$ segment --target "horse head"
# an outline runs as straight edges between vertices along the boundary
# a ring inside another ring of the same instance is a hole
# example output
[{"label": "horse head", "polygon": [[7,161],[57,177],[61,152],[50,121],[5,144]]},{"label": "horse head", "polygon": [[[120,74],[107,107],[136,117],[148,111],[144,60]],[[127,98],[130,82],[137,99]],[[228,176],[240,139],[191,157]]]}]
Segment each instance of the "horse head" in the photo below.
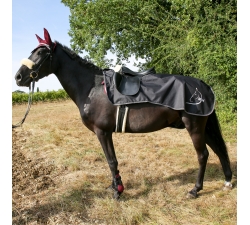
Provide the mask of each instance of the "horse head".
[{"label": "horse head", "polygon": [[52,53],[55,49],[56,43],[52,42],[49,34],[47,30],[44,28],[44,39],[41,38],[36,34],[39,44],[31,53],[31,55],[27,58],[22,59],[21,64],[22,64],[15,76],[15,79],[18,86],[26,86],[28,87],[32,81],[37,81],[42,78],[50,74],[51,73],[51,69]]}]

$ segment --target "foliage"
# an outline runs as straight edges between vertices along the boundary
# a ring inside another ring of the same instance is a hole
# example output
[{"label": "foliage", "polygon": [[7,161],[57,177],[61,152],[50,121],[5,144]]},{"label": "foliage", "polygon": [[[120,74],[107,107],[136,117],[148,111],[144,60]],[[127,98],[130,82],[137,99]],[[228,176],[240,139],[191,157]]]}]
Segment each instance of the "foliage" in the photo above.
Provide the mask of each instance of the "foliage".
[{"label": "foliage", "polygon": [[[69,97],[65,90],[61,89],[57,91],[55,91],[37,92],[33,94],[32,101],[33,102],[48,102],[53,101],[64,100],[69,99]],[[13,92],[12,95],[12,103],[13,105],[27,103],[29,98],[29,94],[27,93],[23,93]]]},{"label": "foliage", "polygon": [[[237,67],[236,63],[237,11],[237,4],[236,0],[199,0],[195,1],[191,0],[171,0],[167,1],[161,0],[147,0],[143,1],[135,0],[112,0],[108,1],[104,0],[62,0],[61,2],[70,8],[70,25],[71,47],[79,53],[83,50],[87,51],[91,60],[101,67],[108,67],[114,64],[119,63],[133,55],[137,58],[145,59],[146,63],[140,63],[136,65],[142,69],[155,66],[157,72],[188,75],[201,79],[213,87],[216,94],[219,111],[226,110],[228,114],[228,118],[223,117],[226,121],[232,118],[236,119],[237,103],[237,82],[236,73]],[[116,54],[118,58],[115,63],[105,57],[108,51]]]}]

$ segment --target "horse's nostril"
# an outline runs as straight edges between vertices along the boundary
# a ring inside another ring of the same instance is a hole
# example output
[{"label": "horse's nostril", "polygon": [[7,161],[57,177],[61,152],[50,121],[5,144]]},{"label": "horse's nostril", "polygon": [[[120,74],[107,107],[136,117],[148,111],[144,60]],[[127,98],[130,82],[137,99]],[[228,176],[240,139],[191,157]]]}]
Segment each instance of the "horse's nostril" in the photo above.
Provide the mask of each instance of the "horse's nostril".
[{"label": "horse's nostril", "polygon": [[20,75],[19,73],[16,77],[17,82],[18,81],[21,81],[22,77],[21,73]]}]

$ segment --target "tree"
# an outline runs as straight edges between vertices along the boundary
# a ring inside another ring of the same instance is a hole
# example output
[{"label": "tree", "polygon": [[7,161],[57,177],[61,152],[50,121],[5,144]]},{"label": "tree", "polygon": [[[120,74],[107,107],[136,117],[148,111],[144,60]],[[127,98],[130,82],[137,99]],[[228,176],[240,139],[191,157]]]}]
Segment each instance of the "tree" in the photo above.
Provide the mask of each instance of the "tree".
[{"label": "tree", "polygon": [[195,1],[191,0],[146,0],[142,1],[138,0],[88,0],[61,0],[65,5],[70,8],[71,13],[70,18],[70,25],[71,47],[79,53],[83,50],[87,51],[92,61],[101,67],[109,67],[112,62],[105,57],[108,51],[110,51],[118,56],[118,63],[122,60],[128,59],[132,55],[146,60],[146,63],[137,65],[142,69],[153,66],[155,66],[157,72],[187,75],[200,78],[213,87],[217,94],[217,101],[221,108],[222,106],[231,112],[236,112],[237,106],[237,81],[236,76],[237,64],[236,45],[237,39],[237,5],[236,0],[199,0]]}]

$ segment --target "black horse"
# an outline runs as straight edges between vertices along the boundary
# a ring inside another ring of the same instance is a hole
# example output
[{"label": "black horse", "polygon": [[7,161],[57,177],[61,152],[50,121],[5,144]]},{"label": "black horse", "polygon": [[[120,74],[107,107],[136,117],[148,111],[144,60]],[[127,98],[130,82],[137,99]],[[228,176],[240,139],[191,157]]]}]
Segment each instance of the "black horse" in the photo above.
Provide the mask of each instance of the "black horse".
[{"label": "black horse", "polygon": [[[39,44],[31,53],[28,59],[22,59],[22,65],[15,76],[16,82],[18,86],[30,86],[32,82],[36,82],[40,79],[52,73],[56,75],[62,86],[79,109],[83,124],[90,130],[96,134],[104,152],[112,175],[112,183],[110,187],[114,190],[114,197],[118,199],[124,188],[119,173],[117,160],[113,144],[112,135],[116,127],[116,122],[117,106],[111,103],[104,91],[104,87],[101,82],[96,82],[97,75],[103,79],[103,70],[82,58],[65,46],[56,41],[52,42],[48,31],[44,28],[44,40],[36,35],[39,42]],[[232,172],[230,167],[230,163],[226,146],[221,133],[215,110],[211,114],[204,116],[191,115],[184,110],[176,110],[160,105],[149,103],[136,103],[129,105],[129,110],[126,123],[125,132],[134,133],[140,133],[153,132],[168,127],[174,127],[177,123],[179,128],[186,128],[191,138],[198,157],[199,169],[197,180],[193,189],[188,193],[188,197],[197,197],[198,192],[203,189],[203,180],[209,153],[207,149],[206,144],[212,149],[219,158],[222,166],[225,177],[224,189],[231,189]]]}]

